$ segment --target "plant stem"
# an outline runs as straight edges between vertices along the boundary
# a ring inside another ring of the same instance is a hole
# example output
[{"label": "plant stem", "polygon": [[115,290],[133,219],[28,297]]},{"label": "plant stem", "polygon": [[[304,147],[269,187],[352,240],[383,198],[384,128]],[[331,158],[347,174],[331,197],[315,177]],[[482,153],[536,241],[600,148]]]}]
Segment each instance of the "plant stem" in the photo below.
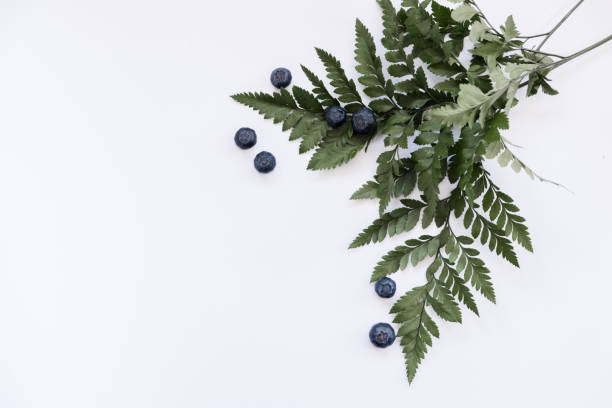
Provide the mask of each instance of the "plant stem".
[{"label": "plant stem", "polygon": [[530,39],[542,37],[546,36],[550,34],[550,32],[545,33],[536,35],[526,36],[519,36],[515,38],[527,39]]},{"label": "plant stem", "polygon": [[585,0],[580,0],[563,18],[548,34],[539,45],[537,48],[538,52],[543,46],[550,38],[561,26],[575,11],[584,1]]},{"label": "plant stem", "polygon": [[609,36],[578,52],[571,55],[560,61],[545,66],[545,68],[549,68],[552,70],[557,68],[595,49],[607,43],[608,42],[612,41],[612,35]]},{"label": "plant stem", "polygon": [[498,36],[503,37],[503,36],[491,23],[484,14],[480,8],[477,4],[475,0],[470,0],[471,4],[478,10],[480,15],[485,21],[489,26]]},{"label": "plant stem", "polygon": [[521,47],[520,50],[523,51],[530,52],[535,54],[539,54],[558,58],[563,59],[567,58],[568,57],[558,55],[556,54],[540,51],[538,49],[538,51]]}]

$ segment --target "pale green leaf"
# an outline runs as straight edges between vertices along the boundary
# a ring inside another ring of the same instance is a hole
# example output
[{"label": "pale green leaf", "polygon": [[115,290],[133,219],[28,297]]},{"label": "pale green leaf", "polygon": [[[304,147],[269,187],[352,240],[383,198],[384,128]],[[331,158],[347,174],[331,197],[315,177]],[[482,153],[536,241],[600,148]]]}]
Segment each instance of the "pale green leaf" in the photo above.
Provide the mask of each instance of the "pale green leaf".
[{"label": "pale green leaf", "polygon": [[475,8],[468,4],[464,4],[453,10],[451,15],[454,20],[461,23],[469,20],[479,12]]}]

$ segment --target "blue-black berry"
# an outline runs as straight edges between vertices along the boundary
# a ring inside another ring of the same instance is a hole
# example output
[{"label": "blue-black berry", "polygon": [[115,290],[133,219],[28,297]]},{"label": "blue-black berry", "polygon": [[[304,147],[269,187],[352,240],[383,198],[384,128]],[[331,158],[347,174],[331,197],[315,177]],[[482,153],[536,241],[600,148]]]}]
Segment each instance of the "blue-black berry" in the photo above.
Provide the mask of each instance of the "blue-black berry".
[{"label": "blue-black berry", "polygon": [[369,134],[373,133],[377,130],[377,126],[376,117],[374,113],[371,109],[363,107],[359,109],[353,114],[352,119],[352,125],[353,129],[356,134]]},{"label": "blue-black berry", "polygon": [[236,145],[242,149],[248,149],[254,146],[257,141],[257,137],[256,133],[253,129],[247,128],[240,128],[236,133],[234,138]]},{"label": "blue-black berry", "polygon": [[274,87],[279,88],[286,88],[291,82],[292,78],[292,74],[288,69],[284,68],[276,68],[272,73],[270,78],[272,83]]},{"label": "blue-black berry", "polygon": [[377,347],[381,348],[385,348],[393,344],[395,340],[396,336],[395,332],[392,326],[386,323],[376,323],[371,329],[369,333],[369,337],[371,342]]},{"label": "blue-black berry", "polygon": [[389,298],[393,297],[396,291],[396,283],[390,278],[385,277],[378,280],[375,285],[375,290],[378,295],[383,298]]},{"label": "blue-black berry", "polygon": [[265,151],[258,153],[254,160],[254,164],[256,169],[261,173],[268,173],[272,171],[276,166],[276,161],[275,156],[268,152]]},{"label": "blue-black berry", "polygon": [[325,115],[326,120],[328,124],[331,128],[337,128],[346,122],[347,115],[346,110],[339,106],[332,106],[326,110]]}]

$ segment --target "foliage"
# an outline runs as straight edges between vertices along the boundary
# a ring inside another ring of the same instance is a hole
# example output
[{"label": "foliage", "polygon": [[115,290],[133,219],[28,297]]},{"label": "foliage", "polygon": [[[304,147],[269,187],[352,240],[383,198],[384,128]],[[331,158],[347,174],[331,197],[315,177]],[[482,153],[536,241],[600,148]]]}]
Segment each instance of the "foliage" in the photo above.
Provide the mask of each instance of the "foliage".
[{"label": "foliage", "polygon": [[[379,216],[354,239],[349,248],[356,248],[414,230],[418,227],[436,229],[436,233],[409,239],[386,254],[374,268],[372,281],[427,262],[426,283],[407,292],[391,309],[404,355],[408,379],[412,381],[426,353],[440,333],[433,316],[451,322],[462,322],[462,305],[475,314],[479,313],[474,292],[494,303],[496,299],[490,272],[475,245],[483,246],[515,266],[519,266],[515,244],[532,253],[532,240],[525,222],[513,200],[495,184],[485,166],[488,160],[497,158],[498,163],[544,181],[512,153],[502,131],[509,130],[509,112],[516,104],[518,91],[526,86],[527,97],[542,93],[556,95],[548,76],[554,69],[611,39],[607,39],[569,57],[561,57],[539,50],[556,29],[541,36],[522,37],[511,15],[500,28],[493,27],[474,0],[450,0],[457,5],[453,10],[436,1],[403,0],[399,10],[388,0],[376,0],[382,9],[383,29],[382,45],[387,64],[383,64],[371,32],[360,20],[356,21],[355,59],[358,81],[369,101],[363,98],[353,80],[348,78],[339,61],[329,52],[317,48],[316,53],[323,64],[333,93],[328,90],[324,82],[305,66],[301,67],[313,87],[312,93],[294,85],[292,93],[282,90],[274,94],[245,93],[232,96],[235,100],[252,108],[291,131],[290,140],[300,140],[300,153],[316,149],[307,167],[312,170],[331,169],[349,162],[376,138],[382,136],[387,150],[378,156],[376,174],[354,193],[351,200],[377,199],[379,203]],[[324,118],[324,108],[340,104],[350,113],[367,104],[377,115],[379,135],[355,136],[349,123],[337,129],[329,129]],[[526,42],[544,36],[540,47],[529,49]],[[461,54],[467,44],[471,55],[469,63],[462,62]],[[442,186],[447,179],[451,186],[450,194],[444,194]],[[398,208],[386,211],[393,202]]]}]

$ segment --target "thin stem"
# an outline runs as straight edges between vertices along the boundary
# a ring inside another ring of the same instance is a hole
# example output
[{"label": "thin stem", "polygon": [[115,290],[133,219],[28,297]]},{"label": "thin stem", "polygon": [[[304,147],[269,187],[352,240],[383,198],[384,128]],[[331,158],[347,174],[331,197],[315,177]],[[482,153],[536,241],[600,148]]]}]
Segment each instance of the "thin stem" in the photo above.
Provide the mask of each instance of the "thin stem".
[{"label": "thin stem", "polygon": [[564,56],[561,56],[557,54],[550,53],[541,51],[536,51],[534,50],[521,47],[520,50],[537,54],[554,57],[562,59],[566,59],[568,57]]},{"label": "thin stem", "polygon": [[[612,35],[607,37],[582,50],[562,59],[562,60],[541,66],[532,71],[526,72],[518,79],[521,80],[530,74],[535,71],[544,71],[548,70],[551,71],[581,56],[607,43],[608,42],[612,41]],[[520,82],[519,88],[522,88],[528,85],[528,81]]]},{"label": "thin stem", "polygon": [[498,36],[503,37],[503,36],[491,23],[484,14],[480,8],[474,0],[471,0],[470,3],[478,10],[480,15],[485,21],[489,26]]},{"label": "thin stem", "polygon": [[552,70],[557,68],[585,54],[607,43],[608,42],[612,41],[612,35],[611,35],[594,44],[562,60],[548,65],[542,68],[549,68]]},{"label": "thin stem", "polygon": [[563,18],[548,34],[539,45],[537,48],[538,52],[550,38],[561,26],[575,11],[584,1],[585,0],[580,0]]},{"label": "thin stem", "polygon": [[546,36],[550,34],[550,32],[545,33],[536,35],[526,36],[519,36],[515,38],[525,39],[529,39],[538,38]]}]

